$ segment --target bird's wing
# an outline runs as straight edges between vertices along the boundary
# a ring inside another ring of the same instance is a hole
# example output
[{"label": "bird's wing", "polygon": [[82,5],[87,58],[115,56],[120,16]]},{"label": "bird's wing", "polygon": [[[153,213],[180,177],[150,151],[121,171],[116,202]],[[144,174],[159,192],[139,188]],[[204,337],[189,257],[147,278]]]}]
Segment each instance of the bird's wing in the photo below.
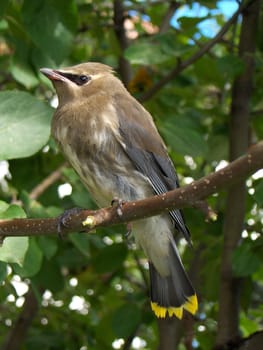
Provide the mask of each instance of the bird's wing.
[{"label": "bird's wing", "polygon": [[[167,153],[166,148],[149,114],[136,100],[131,97],[128,100],[126,93],[125,96],[119,95],[115,97],[115,108],[118,115],[120,134],[122,139],[121,143],[124,150],[136,167],[139,172],[148,177],[154,191],[158,195],[179,187],[178,178],[174,167]],[[190,234],[184,222],[181,210],[172,210],[170,214],[176,229],[183,234],[187,241],[190,242]]]}]

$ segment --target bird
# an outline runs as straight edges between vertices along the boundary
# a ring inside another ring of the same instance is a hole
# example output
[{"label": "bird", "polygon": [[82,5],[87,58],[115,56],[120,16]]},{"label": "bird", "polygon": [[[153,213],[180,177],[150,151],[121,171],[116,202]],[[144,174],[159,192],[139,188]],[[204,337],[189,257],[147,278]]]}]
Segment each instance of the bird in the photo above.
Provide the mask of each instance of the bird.
[{"label": "bird", "polygon": [[[157,129],[150,113],[131,95],[117,76],[112,67],[99,62],[88,62],[60,69],[43,68],[39,70],[52,82],[58,97],[58,106],[54,114],[51,125],[51,133],[65,157],[78,174],[81,180],[99,207],[109,206],[113,198],[119,198],[124,201],[134,201],[165,193],[179,187],[178,177],[174,166],[168,154],[167,148]],[[144,251],[149,263],[151,309],[158,318],[170,318],[175,317],[182,319],[185,309],[194,316],[198,308],[197,295],[185,270],[177,248],[174,233],[180,233],[190,242],[190,234],[183,217],[181,210],[172,210],[168,212],[132,222],[132,231],[136,244]]]}]

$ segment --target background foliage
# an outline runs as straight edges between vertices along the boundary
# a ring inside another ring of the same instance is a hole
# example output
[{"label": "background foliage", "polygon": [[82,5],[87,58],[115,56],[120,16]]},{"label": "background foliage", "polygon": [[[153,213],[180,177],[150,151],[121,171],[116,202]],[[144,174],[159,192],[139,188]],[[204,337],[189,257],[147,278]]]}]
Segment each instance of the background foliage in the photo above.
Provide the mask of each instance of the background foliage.
[{"label": "background foliage", "polygon": [[[57,216],[65,209],[77,206],[91,208],[94,204],[73,170],[65,166],[63,158],[49,137],[54,91],[47,79],[40,75],[39,68],[67,66],[86,61],[99,61],[113,66],[130,91],[141,100],[152,114],[169,150],[183,185],[212,172],[228,160],[230,112],[233,82],[244,70],[244,63],[238,49],[240,38],[241,17],[234,21],[224,36],[205,54],[170,79],[152,97],[145,94],[178,65],[190,58],[205,44],[211,41],[228,20],[233,5],[237,10],[238,2],[228,0],[229,16],[222,13],[222,1],[157,1],[19,0],[0,0],[0,169],[1,173],[0,202],[0,218]],[[124,238],[124,227],[111,227],[89,235],[75,233],[61,240],[46,236],[26,238],[6,238],[0,251],[0,342],[4,349],[156,349],[161,338],[168,337],[169,324],[164,329],[161,322],[157,322],[149,307],[147,263],[142,253],[134,249],[133,240]],[[183,259],[200,297],[200,310],[195,318],[186,317],[182,322],[172,321],[172,332],[179,349],[211,349],[216,342],[219,305],[220,267],[222,259],[223,231],[226,203],[226,193],[220,193],[209,198],[209,204],[219,213],[216,222],[206,222],[202,213],[195,209],[185,209],[185,216],[194,244],[194,249],[181,248]],[[238,245],[233,247],[231,265],[234,276],[240,285],[240,301],[238,326],[242,337],[251,335],[262,327],[263,306],[262,225],[263,182],[259,175],[247,179],[246,212]],[[254,90],[250,101],[249,144],[256,142],[263,137],[262,71],[263,27],[261,6],[261,20],[257,30],[254,72]]]}]

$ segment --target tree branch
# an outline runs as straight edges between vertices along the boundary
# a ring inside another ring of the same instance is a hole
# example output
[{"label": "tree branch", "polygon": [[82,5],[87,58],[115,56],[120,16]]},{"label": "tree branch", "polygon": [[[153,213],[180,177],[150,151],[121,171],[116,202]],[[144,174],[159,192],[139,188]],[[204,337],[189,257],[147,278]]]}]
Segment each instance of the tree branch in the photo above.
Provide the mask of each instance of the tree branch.
[{"label": "tree branch", "polygon": [[222,344],[215,347],[214,350],[224,350],[228,349],[243,350],[262,350],[263,338],[263,331],[258,331],[251,334],[246,338],[236,339],[238,340],[227,342],[227,343],[222,345]]},{"label": "tree branch", "polygon": [[[68,215],[66,227],[64,228],[63,233],[86,231],[93,229],[121,223],[125,223],[136,220],[156,215],[162,212],[177,208],[190,207],[194,206],[199,200],[207,197],[212,194],[229,187],[235,183],[244,179],[259,169],[263,167],[263,140],[261,142],[251,147],[247,154],[234,161],[224,168],[218,171],[191,183],[190,185],[179,188],[161,195],[138,201],[125,203],[122,208],[122,216],[118,215],[116,207],[103,208],[95,211],[87,210],[81,210],[74,214]],[[57,228],[62,218],[57,218],[0,220],[0,236],[3,240],[7,236],[35,236],[45,234],[57,234]]]},{"label": "tree branch", "polygon": [[33,189],[30,193],[29,196],[30,199],[33,200],[37,199],[40,195],[44,192],[54,183],[59,180],[62,176],[62,170],[65,168],[66,164],[67,163],[64,163],[57,169],[50,174],[40,183],[35,187]]},{"label": "tree branch", "polygon": [[8,334],[5,342],[1,348],[3,350],[16,350],[21,349],[22,344],[23,344],[28,332],[28,330],[31,325],[33,320],[37,313],[39,308],[39,304],[34,292],[31,287],[25,297],[25,301],[22,309],[20,314],[15,323]]},{"label": "tree branch", "polygon": [[194,54],[189,58],[184,61],[179,62],[175,68],[162,78],[145,93],[137,99],[141,102],[145,102],[158,92],[162,87],[168,83],[173,79],[180,73],[185,69],[196,61],[209,51],[212,47],[220,41],[231,26],[236,20],[241,13],[251,5],[255,0],[251,0],[242,3],[238,9],[228,21],[224,25],[214,38],[209,41],[203,46]]},{"label": "tree branch", "polygon": [[123,0],[115,0],[113,4],[114,14],[113,18],[114,24],[114,28],[117,40],[118,40],[120,48],[119,63],[119,72],[123,82],[126,87],[127,87],[130,80],[131,80],[132,72],[131,66],[128,60],[124,57],[123,53],[125,50],[129,45],[128,39],[126,35],[126,31],[124,25],[125,16],[124,15],[124,11]]},{"label": "tree branch", "polygon": [[169,28],[170,27],[170,23],[171,19],[173,16],[176,10],[182,5],[180,2],[172,0],[170,3],[166,13],[165,14],[160,25],[159,34],[165,33]]},{"label": "tree branch", "polygon": [[[224,241],[222,250],[219,297],[218,331],[215,345],[220,346],[236,339],[240,338],[239,329],[239,310],[240,280],[234,276],[232,268],[232,260],[233,252],[239,244],[244,225],[246,209],[246,185],[244,180],[240,179],[234,186],[229,189],[227,196],[224,223],[223,229]],[[234,160],[246,151],[249,145],[249,128],[250,102],[253,86],[254,60],[256,45],[257,24],[259,19],[260,7],[260,0],[255,0],[251,6],[243,14],[239,46],[239,56],[243,61],[244,65],[244,69],[240,75],[234,80],[232,91],[232,97],[230,123],[230,161]]]},{"label": "tree branch", "polygon": [[158,350],[164,350],[177,349],[179,343],[182,336],[183,325],[181,321],[179,319],[175,318],[163,318],[165,319],[158,318],[157,323],[160,337],[159,342]]}]

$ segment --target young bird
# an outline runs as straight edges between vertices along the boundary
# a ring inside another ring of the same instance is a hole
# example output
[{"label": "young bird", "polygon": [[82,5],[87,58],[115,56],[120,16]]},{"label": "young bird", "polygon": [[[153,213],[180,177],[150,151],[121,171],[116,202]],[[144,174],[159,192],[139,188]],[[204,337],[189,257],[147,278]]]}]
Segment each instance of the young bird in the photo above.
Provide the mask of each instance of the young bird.
[{"label": "young bird", "polygon": [[[96,202],[101,207],[108,206],[112,199],[117,197],[127,201],[134,201],[172,190],[179,186],[175,169],[169,157],[164,143],[157,130],[150,114],[132,97],[118,78],[114,76],[112,69],[108,66],[98,63],[86,63],[57,70],[44,68],[40,71],[51,80],[57,92],[59,104],[52,121],[52,134],[67,159],[76,171]],[[180,210],[173,210],[168,214],[166,213],[134,222],[132,227],[136,242],[144,251],[149,261],[151,307],[157,317],[175,316],[181,319],[184,309],[194,315],[197,310],[197,297],[185,271],[177,249],[173,235],[174,229],[183,234],[187,241],[190,241],[190,235],[183,218]]]}]

